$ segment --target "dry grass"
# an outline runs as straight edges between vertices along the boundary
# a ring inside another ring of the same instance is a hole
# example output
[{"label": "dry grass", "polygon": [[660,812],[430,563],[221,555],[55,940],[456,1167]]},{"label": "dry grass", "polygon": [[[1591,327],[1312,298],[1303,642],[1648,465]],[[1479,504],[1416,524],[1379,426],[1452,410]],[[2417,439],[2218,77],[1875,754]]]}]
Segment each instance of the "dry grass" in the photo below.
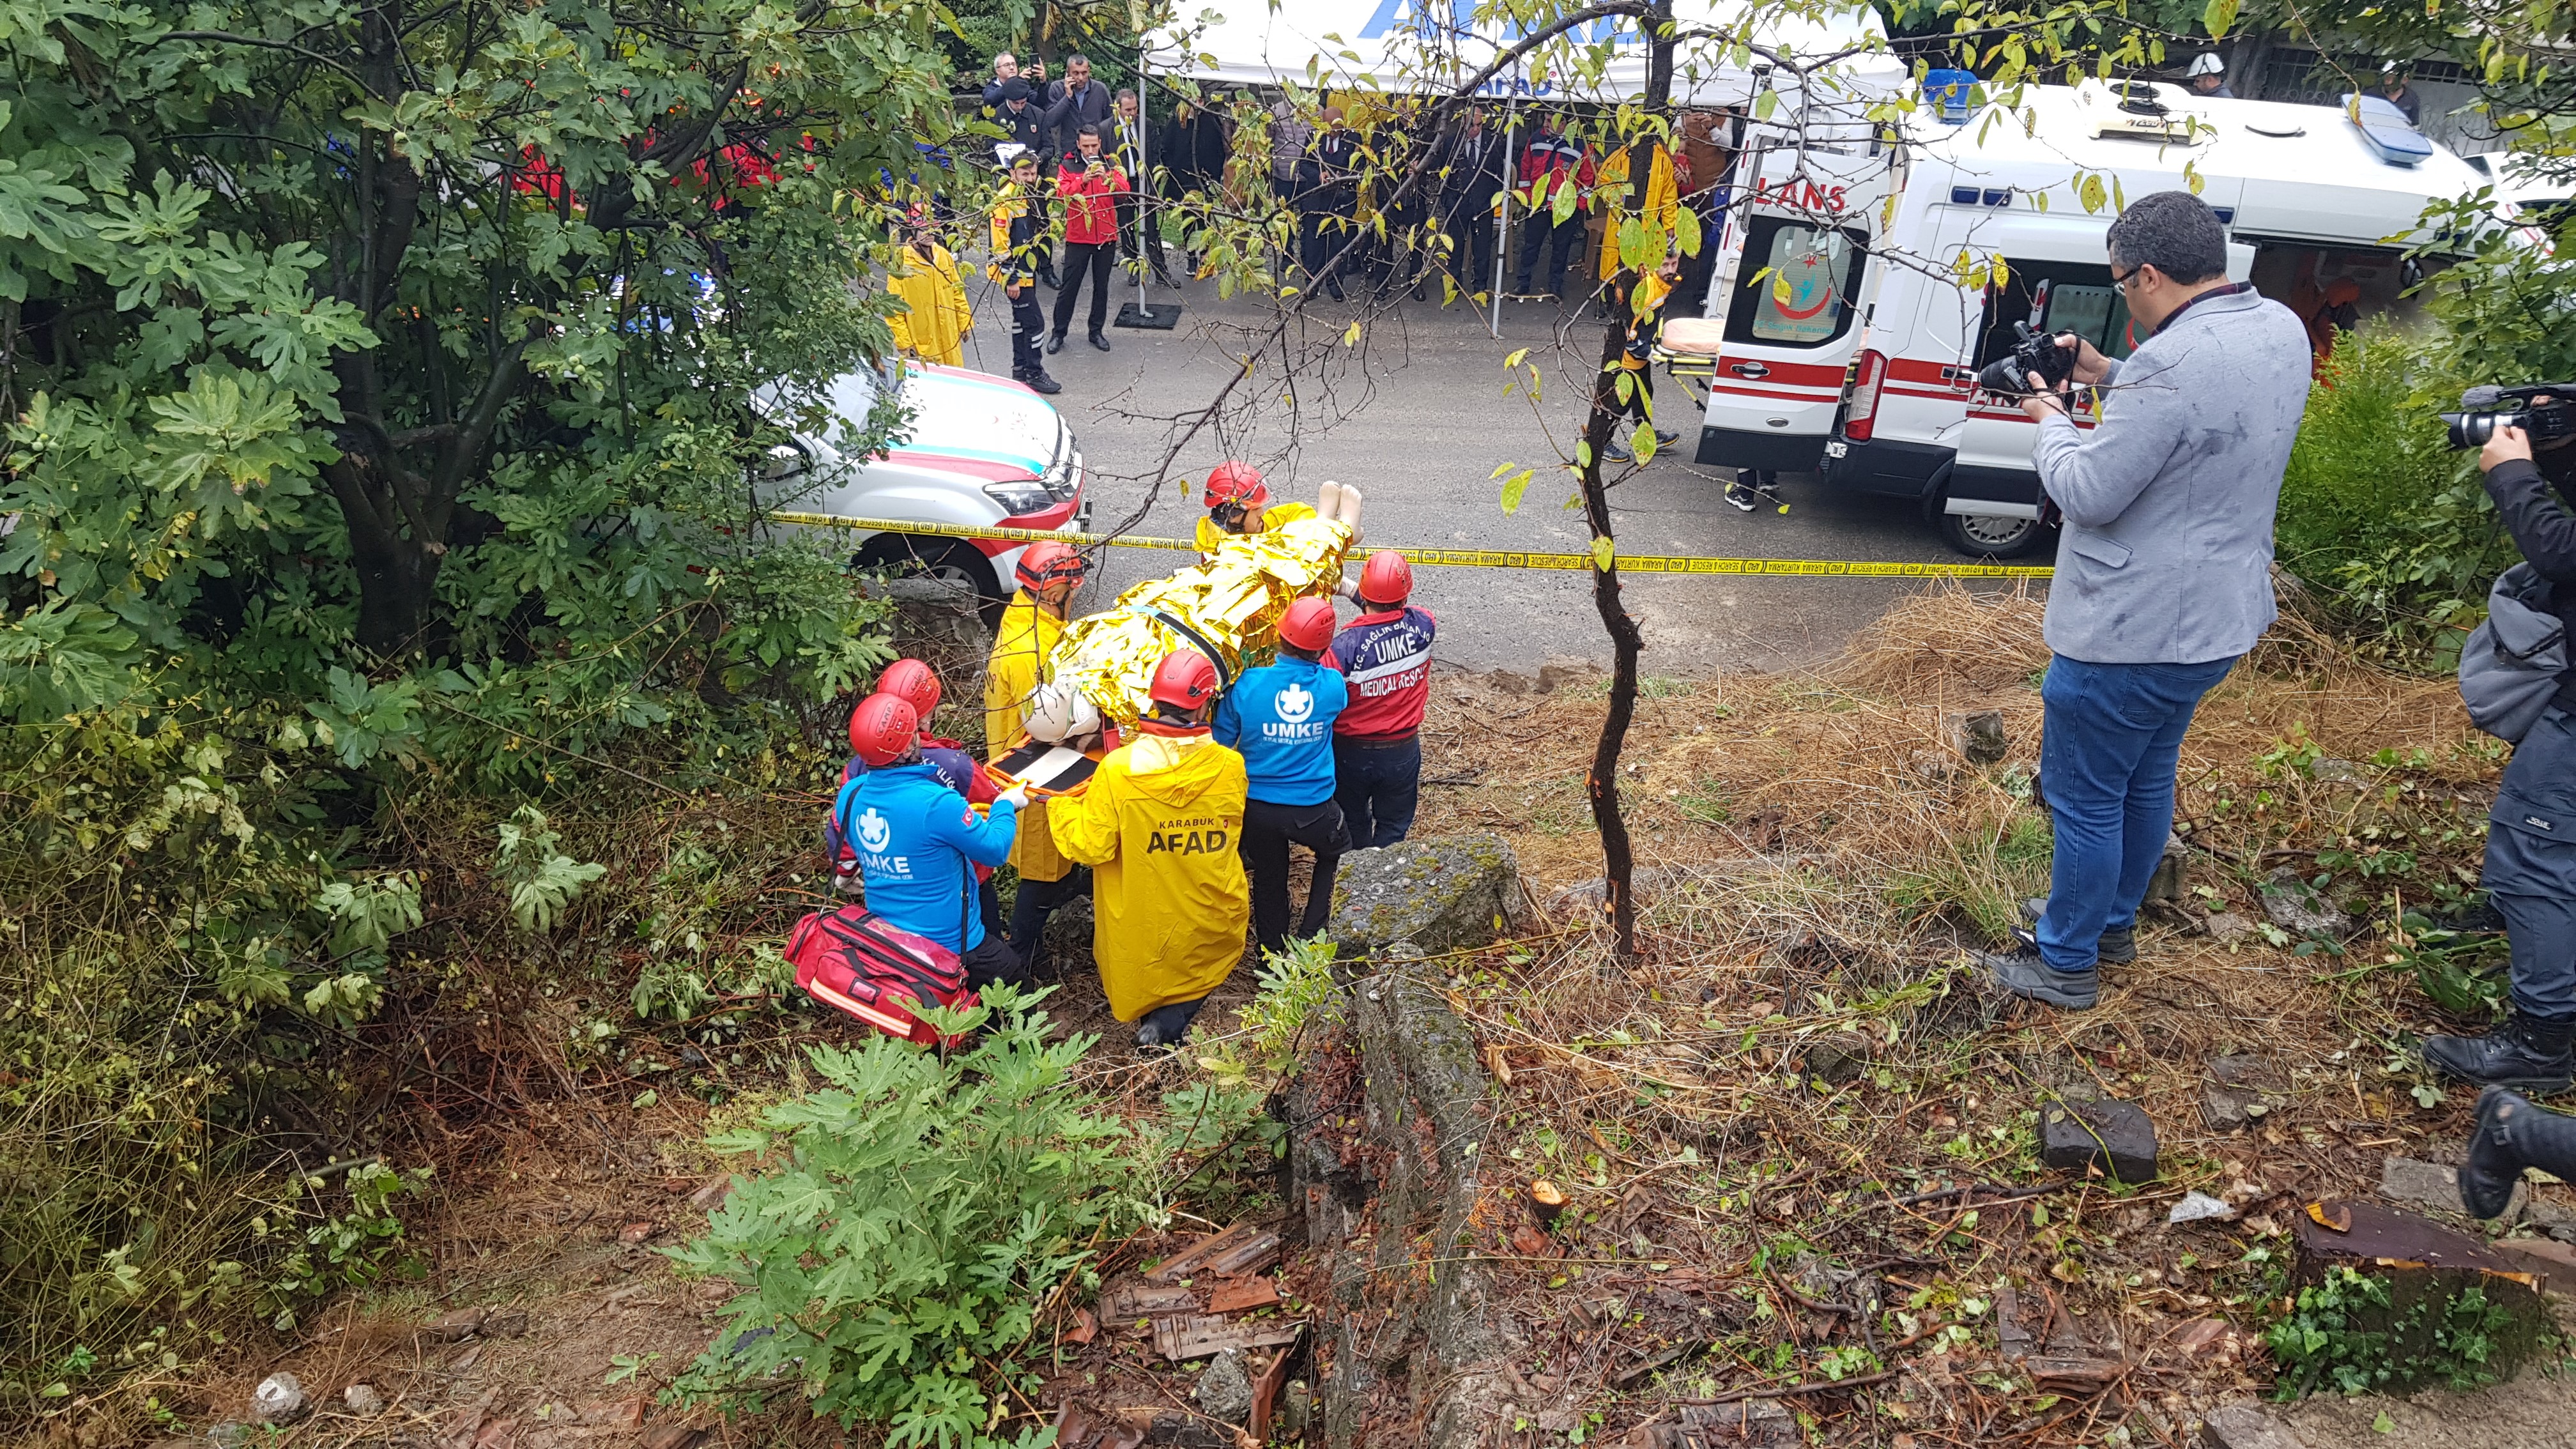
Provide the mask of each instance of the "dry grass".
[{"label": "dry grass", "polygon": [[[2181,828],[2193,851],[2185,904],[2146,923],[2138,966],[2109,971],[2103,1008],[2067,1014],[1986,999],[1965,962],[2022,893],[2046,889],[2045,815],[2027,799],[2039,741],[2040,601],[1947,588],[1905,601],[1830,668],[1808,677],[1649,683],[1619,783],[1647,879],[1644,961],[1622,973],[1598,931],[1530,952],[1460,963],[1456,1000],[1514,1071],[1492,1161],[1515,1160],[1490,1205],[1496,1252],[1521,1264],[1516,1305],[1559,1383],[1536,1382],[1537,1398],[1580,1402],[1618,1429],[1673,1395],[1816,1377],[1843,1346],[1897,1372],[1855,1413],[1848,1395],[1802,1399],[1829,1443],[2093,1443],[2123,1424],[2137,1442],[2179,1442],[2194,1405],[2247,1384],[2247,1362],[2168,1346],[2190,1319],[2219,1318],[2258,1332],[2299,1202],[2371,1189],[2384,1151],[2441,1157],[2466,1123],[2464,1093],[2428,1111],[2384,1067],[2406,1032],[2443,1024],[2407,976],[2374,966],[2389,946],[2374,925],[2337,956],[2297,956],[2251,937],[2231,948],[2197,931],[2209,909],[2263,919],[2252,884],[2277,864],[2402,843],[2420,856],[2412,876],[2333,883],[2365,917],[2471,869],[2498,756],[2472,732],[2448,682],[2394,677],[2292,627],[2209,696],[2183,749]],[[1437,685],[1425,775],[1459,782],[1434,791],[1418,830],[1500,832],[1546,889],[1598,874],[1581,781],[1603,704],[1598,688],[1519,698],[1452,676]],[[2043,1104],[2088,1093],[2140,1102],[2160,1130],[2164,1176],[2136,1192],[2096,1183],[1968,1213],[1962,1200],[1889,1202],[1949,1186],[2041,1184],[2033,1127]],[[1996,1357],[1992,1321],[1958,1305],[2011,1282],[2045,1342],[2053,1302],[2084,1349],[2124,1365],[2107,1391],[2045,1392]],[[1895,1333],[1801,1306],[1789,1288],[1806,1262],[1806,1296],[1834,1297],[1832,1265],[1870,1269],[1921,1324],[1964,1323],[1972,1336],[1946,1352],[1877,1352]],[[2283,1106],[2249,1135],[2210,1128],[2198,1108],[2209,1058],[2258,1054]],[[1518,1184],[1539,1175],[1576,1188],[1585,1221],[1532,1261],[1513,1246]],[[1972,769],[1944,743],[1945,713],[1999,710],[2011,745],[2001,765]],[[1695,1336],[1715,1346],[1656,1390],[1621,1396],[1604,1383],[1660,1346]],[[2243,1221],[2166,1228],[2164,1210],[2189,1189],[2227,1197]],[[1857,1077],[1822,1083],[1810,1069],[1820,1043],[1867,1060]],[[1568,1301],[1607,1293],[1631,1315],[1605,1326],[1568,1311]],[[1715,1332],[1674,1303],[1719,1304]]]}]

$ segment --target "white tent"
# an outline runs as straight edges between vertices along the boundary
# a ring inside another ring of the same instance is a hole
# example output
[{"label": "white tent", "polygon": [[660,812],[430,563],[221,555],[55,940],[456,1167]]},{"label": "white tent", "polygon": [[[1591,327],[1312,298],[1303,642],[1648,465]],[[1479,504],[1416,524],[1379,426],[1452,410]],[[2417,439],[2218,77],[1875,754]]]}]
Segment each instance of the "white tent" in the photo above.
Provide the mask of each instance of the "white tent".
[{"label": "white tent", "polygon": [[[1472,26],[1473,0],[1292,0],[1274,7],[1268,0],[1224,0],[1223,9],[1177,0],[1178,20],[1149,34],[1145,64],[1156,73],[1231,84],[1298,84],[1416,93],[1450,90],[1520,37],[1495,26]],[[1740,0],[1675,0],[1674,17],[1685,34],[1696,27],[1733,31],[1750,11],[1762,15],[1749,39],[1801,58],[1869,48],[1835,65],[1836,84],[1819,88],[1819,101],[1846,95],[1875,100],[1904,88],[1910,68],[1885,50],[1883,31],[1867,4],[1834,13],[1825,24],[1763,11]],[[1643,95],[1648,53],[1639,24],[1625,18],[1593,22],[1571,34],[1579,44],[1613,43],[1616,53],[1600,83],[1575,90],[1566,88],[1561,54],[1553,77],[1533,76],[1526,63],[1485,85],[1485,94],[1532,99],[1613,102]],[[1704,40],[1685,44],[1675,75],[1673,100],[1682,105],[1741,105],[1765,85],[1752,71],[1767,64],[1757,55],[1745,68],[1728,64],[1719,43]],[[1774,70],[1767,83],[1791,101],[1789,78]]]}]

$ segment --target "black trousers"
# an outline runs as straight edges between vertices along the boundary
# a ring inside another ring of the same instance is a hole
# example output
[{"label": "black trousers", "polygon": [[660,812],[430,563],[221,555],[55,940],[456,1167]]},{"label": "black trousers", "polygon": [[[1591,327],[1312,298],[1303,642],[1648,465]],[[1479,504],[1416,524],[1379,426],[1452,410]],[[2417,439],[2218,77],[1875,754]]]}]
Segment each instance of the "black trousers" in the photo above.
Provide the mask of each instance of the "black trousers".
[{"label": "black trousers", "polygon": [[975,948],[963,954],[960,960],[965,969],[967,986],[978,988],[998,981],[1016,986],[1025,984],[1028,976],[1021,955],[999,933],[988,931]]},{"label": "black trousers", "polygon": [[1043,954],[1043,932],[1054,911],[1073,900],[1090,895],[1093,877],[1089,867],[1078,866],[1058,881],[1021,880],[1014,904],[1008,936],[1032,973],[1036,972]]},{"label": "black trousers", "polygon": [[1479,208],[1469,193],[1453,191],[1444,197],[1442,226],[1452,242],[1448,265],[1464,292],[1472,293],[1494,288],[1493,272],[1495,225],[1491,212]]},{"label": "black trousers", "polygon": [[1069,242],[1066,247],[1063,283],[1058,289],[1054,306],[1054,333],[1060,337],[1066,333],[1087,272],[1090,280],[1091,296],[1088,325],[1092,334],[1100,333],[1105,326],[1113,266],[1119,242],[1113,240],[1093,243]]},{"label": "black trousers", "polygon": [[1336,800],[1329,799],[1319,804],[1298,806],[1251,800],[1245,806],[1240,849],[1250,880],[1252,913],[1257,944],[1264,953],[1281,951],[1290,935],[1289,846],[1305,846],[1314,853],[1312,887],[1293,935],[1308,939],[1320,933],[1329,919],[1339,858],[1352,847],[1342,811]]},{"label": "black trousers", "polygon": [[[1326,266],[1355,234],[1345,215],[1310,197],[1300,216],[1301,227],[1300,262],[1312,285],[1319,285],[1326,280]],[[1345,261],[1346,266],[1361,262],[1361,254],[1354,248],[1353,256]],[[1330,276],[1337,284],[1341,273],[1337,267]],[[1326,227],[1329,220],[1343,224]]]},{"label": "black trousers", "polygon": [[1037,284],[1033,280],[1020,283],[1017,296],[1009,299],[1012,312],[1012,341],[1014,375],[1023,375],[1043,370],[1042,344],[1046,327],[1045,314],[1037,298]]},{"label": "black trousers", "polygon": [[1543,209],[1529,214],[1522,227],[1522,247],[1516,271],[1516,291],[1529,293],[1535,265],[1542,250],[1550,251],[1546,292],[1562,295],[1570,256],[1585,237],[1585,214],[1578,208],[1561,226],[1553,222],[1551,210]]}]

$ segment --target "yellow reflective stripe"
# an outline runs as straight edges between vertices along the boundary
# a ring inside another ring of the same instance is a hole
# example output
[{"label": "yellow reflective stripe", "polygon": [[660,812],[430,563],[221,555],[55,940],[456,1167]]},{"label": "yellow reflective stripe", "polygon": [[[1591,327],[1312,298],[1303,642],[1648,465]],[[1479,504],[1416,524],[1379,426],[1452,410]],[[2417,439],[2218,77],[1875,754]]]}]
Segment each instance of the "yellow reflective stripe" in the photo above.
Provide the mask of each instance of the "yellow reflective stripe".
[{"label": "yellow reflective stripe", "polygon": [[[1615,565],[1624,573],[1788,577],[1801,576],[1918,579],[2043,579],[2053,577],[2053,567],[1993,564],[1644,555],[1619,554]],[[889,532],[938,537],[1001,539],[1027,542],[1053,540],[1079,547],[1106,545],[1197,553],[1195,541],[1157,537],[989,527],[862,518],[802,512],[771,513],[774,522],[853,531]],[[1570,571],[1588,571],[1594,566],[1590,553],[1546,553],[1504,550],[1400,547],[1396,549],[1415,565]]]}]

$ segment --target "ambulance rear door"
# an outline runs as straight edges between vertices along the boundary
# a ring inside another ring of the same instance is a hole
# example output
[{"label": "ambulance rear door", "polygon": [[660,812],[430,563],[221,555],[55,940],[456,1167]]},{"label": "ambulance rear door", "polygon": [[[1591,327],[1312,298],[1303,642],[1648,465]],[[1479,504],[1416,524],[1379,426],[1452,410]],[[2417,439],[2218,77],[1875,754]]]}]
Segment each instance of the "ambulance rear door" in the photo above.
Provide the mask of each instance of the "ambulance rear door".
[{"label": "ambulance rear door", "polygon": [[1696,463],[1744,469],[1810,471],[1817,467],[1843,391],[1847,365],[1860,343],[1859,310],[1880,203],[1892,182],[1890,156],[1780,150],[1748,152],[1735,187],[1719,267],[1711,289],[1710,315],[1724,322],[1721,356],[1714,370]]}]

